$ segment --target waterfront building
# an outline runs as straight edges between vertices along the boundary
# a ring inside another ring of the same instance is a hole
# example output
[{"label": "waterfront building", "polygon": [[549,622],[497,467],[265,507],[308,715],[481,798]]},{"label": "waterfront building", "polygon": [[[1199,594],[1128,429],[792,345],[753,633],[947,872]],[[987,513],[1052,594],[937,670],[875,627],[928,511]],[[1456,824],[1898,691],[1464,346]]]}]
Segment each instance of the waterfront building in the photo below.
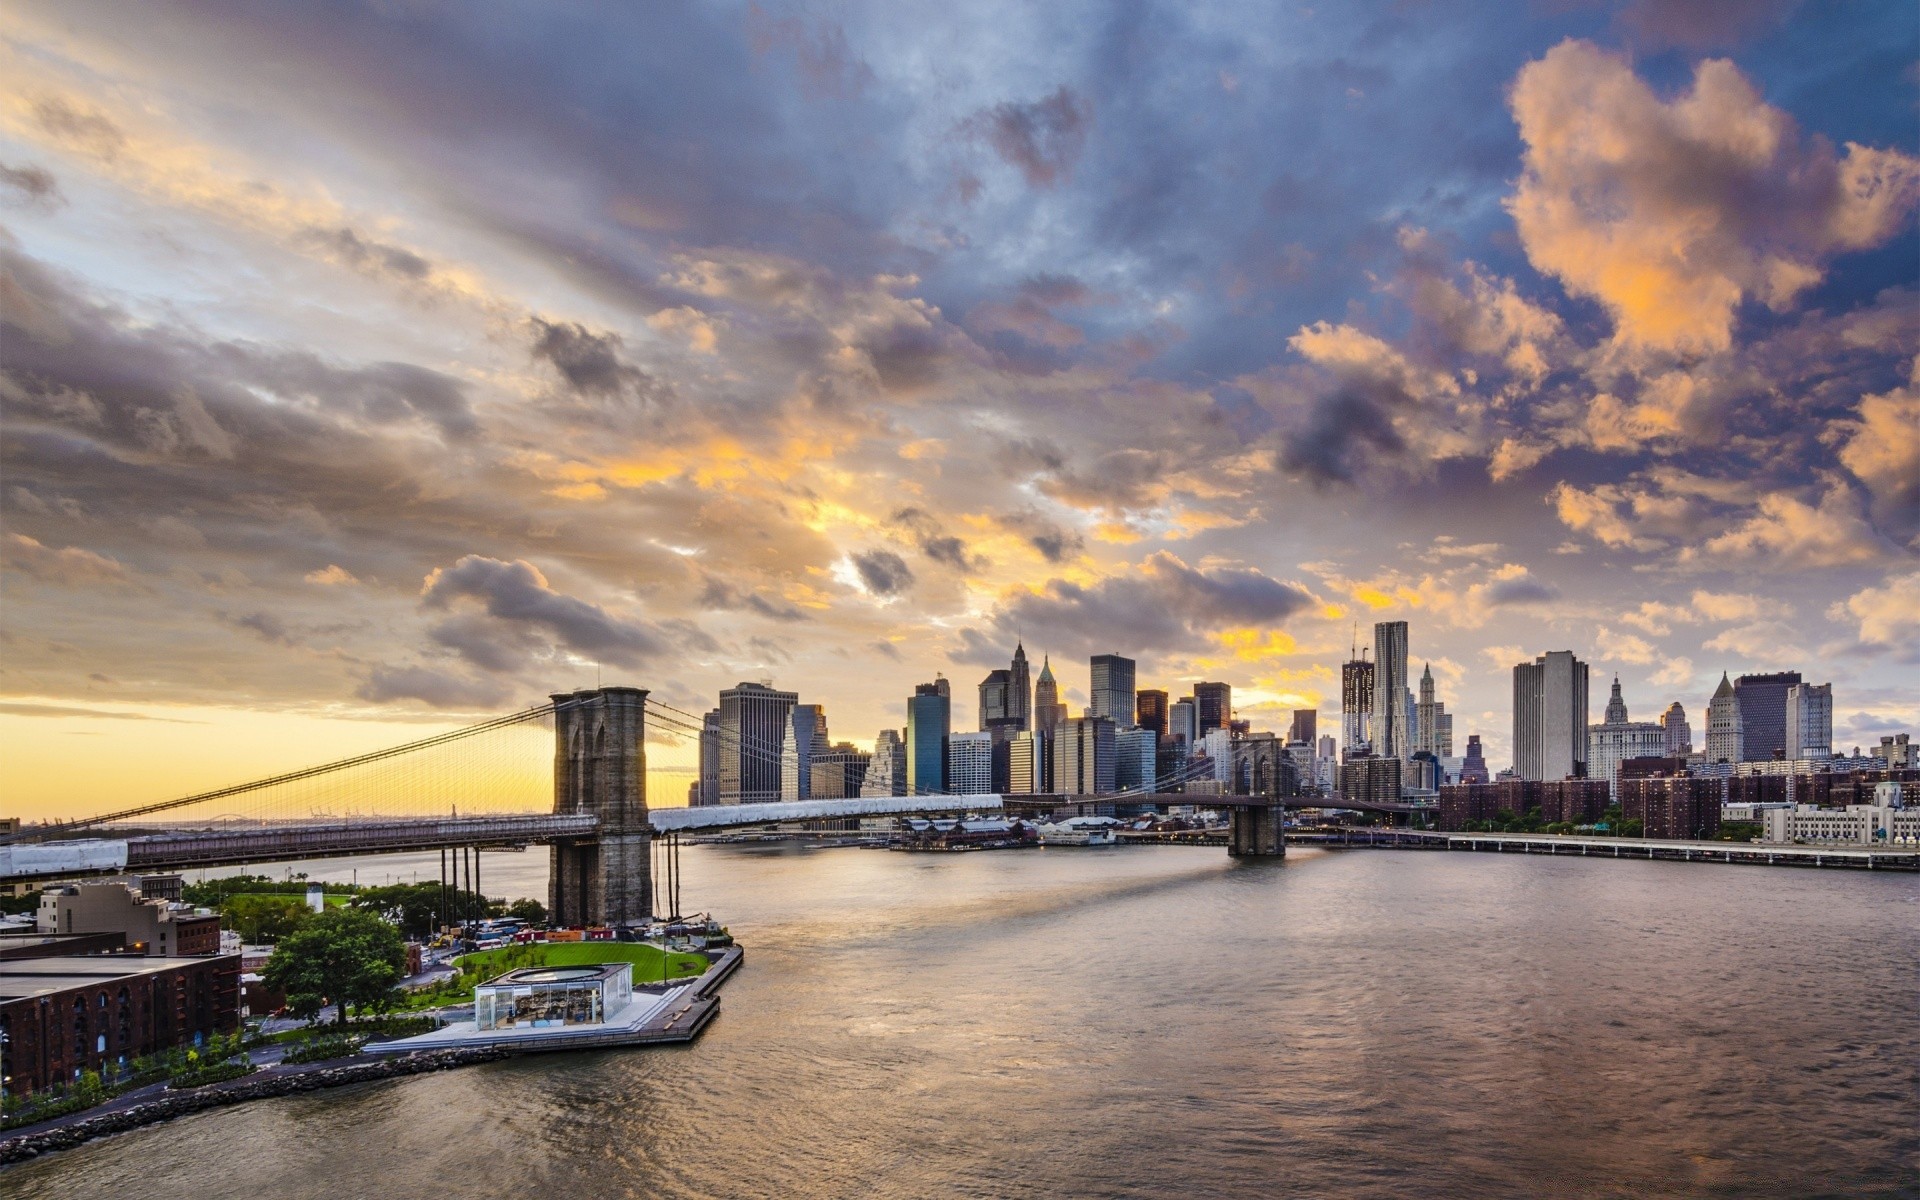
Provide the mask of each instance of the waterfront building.
[{"label": "waterfront building", "polygon": [[1870,845],[1910,847],[1920,843],[1920,809],[1895,807],[1891,805],[1852,804],[1839,809],[1821,808],[1805,804],[1766,808],[1761,815],[1764,828],[1763,840],[1769,843],[1800,843],[1822,845]]},{"label": "waterfront building", "polygon": [[1018,642],[1009,668],[1009,689],[1007,701],[1007,715],[1017,722],[1015,728],[1022,730],[1031,728],[1033,699],[1032,686],[1029,673],[1029,663],[1022,643]]},{"label": "waterfront building", "polygon": [[880,731],[862,783],[861,795],[872,797],[893,797],[911,794],[906,787],[906,745],[900,731],[890,728]]},{"label": "waterfront building", "polygon": [[1664,758],[1669,732],[1663,724],[1651,722],[1633,722],[1629,720],[1619,679],[1616,674],[1603,723],[1591,726],[1588,733],[1587,773],[1590,777],[1605,780],[1616,796],[1621,764],[1629,759]]},{"label": "waterfront building", "polygon": [[718,800],[719,804],[764,803],[780,800],[782,755],[791,733],[790,714],[799,697],[795,692],[778,691],[763,683],[743,682],[720,693],[718,742],[720,749]]},{"label": "waterfront building", "polygon": [[811,766],[811,797],[815,799],[837,799],[863,796],[866,776],[873,758],[871,753],[860,750],[851,743],[842,742],[813,754]]},{"label": "waterfront building", "polygon": [[174,958],[215,954],[220,950],[220,917],[212,911],[143,896],[124,882],[74,883],[49,887],[41,892],[35,919],[35,930],[42,935],[115,934],[128,950],[156,957]]},{"label": "waterfront building", "polygon": [[1067,717],[1067,707],[1060,702],[1056,680],[1050,668],[1050,661],[1043,655],[1043,667],[1035,687],[1031,728],[1050,735]]},{"label": "waterfront building", "polygon": [[1035,794],[1052,790],[1047,758],[1047,735],[1036,730],[1026,730],[1016,735],[1008,744],[1008,777],[1007,792],[1014,794]]},{"label": "waterfront building", "polygon": [[1312,746],[1318,742],[1317,723],[1317,708],[1293,709],[1287,737],[1288,742],[1302,742]]},{"label": "waterfront building", "polygon": [[1350,757],[1365,749],[1370,751],[1372,734],[1371,716],[1372,712],[1375,672],[1373,662],[1357,657],[1342,666],[1342,752]]},{"label": "waterfront building", "polygon": [[1768,760],[1777,757],[1797,757],[1786,747],[1787,699],[1789,690],[1803,681],[1798,671],[1743,675],[1736,679],[1733,686],[1735,702],[1739,715],[1742,743],[1740,761]]},{"label": "waterfront building", "polygon": [[1194,685],[1197,737],[1203,738],[1210,730],[1229,730],[1232,717],[1231,686],[1223,682],[1201,682]]},{"label": "waterfront building", "polygon": [[544,1028],[604,1024],[609,1016],[624,1011],[632,1001],[632,964],[624,962],[585,965],[529,967],[507,972],[474,987],[475,1025],[482,1032],[529,1028]]},{"label": "waterfront building", "polygon": [[1407,714],[1410,694],[1408,672],[1408,625],[1406,621],[1377,622],[1374,629],[1373,751],[1376,757],[1407,758],[1413,752],[1412,735]]},{"label": "waterfront building", "polygon": [[240,954],[178,957],[87,954],[7,961],[0,975],[0,1055],[7,1098],[71,1083],[89,1070],[112,1078],[135,1060],[202,1043],[211,1036],[234,1032],[240,1025]]},{"label": "waterfront building", "polygon": [[1784,756],[1789,759],[1824,758],[1832,755],[1832,685],[1799,683],[1791,686],[1787,693]]},{"label": "waterfront building", "polygon": [[1709,704],[1706,741],[1706,762],[1711,763],[1738,763],[1744,758],[1741,716],[1733,685],[1724,671],[1723,677]]},{"label": "waterfront building", "polygon": [[1136,727],[1116,731],[1115,737],[1115,789],[1121,791],[1150,792],[1155,790],[1157,771],[1156,767],[1158,736],[1151,728]]},{"label": "waterfront building", "polygon": [[945,790],[954,794],[977,795],[995,791],[993,778],[994,740],[991,732],[952,733],[948,740],[948,758]]},{"label": "waterfront building", "polygon": [[790,713],[791,731],[781,754],[781,800],[791,802],[811,799],[812,760],[815,753],[827,750],[831,745],[822,706],[815,704],[795,704]]},{"label": "waterfront building", "polygon": [[1134,724],[1139,727],[1153,731],[1157,739],[1164,738],[1168,731],[1169,704],[1168,693],[1163,690],[1146,689],[1136,692],[1136,718]]},{"label": "waterfront building", "polygon": [[998,669],[990,672],[978,687],[979,703],[979,729],[988,730],[997,723],[1006,721],[1010,715],[1011,673],[1008,669]]},{"label": "waterfront building", "polygon": [[1640,820],[1643,826],[1641,836],[1648,838],[1681,839],[1710,839],[1717,833],[1721,817],[1723,792],[1721,780],[1688,774],[1623,779],[1619,786],[1619,801],[1623,821]]},{"label": "waterfront building", "polygon": [[1663,756],[1684,758],[1692,755],[1691,732],[1684,708],[1675,700],[1662,716],[1660,722],[1665,732],[1665,737],[1662,752]]},{"label": "waterfront building", "polygon": [[1446,712],[1444,703],[1435,699],[1435,686],[1429,662],[1420,681],[1419,698],[1416,706],[1414,752],[1428,752],[1438,760],[1452,757],[1452,716]]},{"label": "waterfront building", "polygon": [[1092,656],[1089,716],[1110,720],[1117,728],[1132,725],[1136,713],[1135,660],[1116,654]]},{"label": "waterfront building", "polygon": [[908,718],[906,740],[906,795],[942,794],[949,791],[946,778],[947,746],[951,731],[949,696],[942,693],[937,679],[935,684],[918,684],[915,693],[908,701]]},{"label": "waterfront building", "polygon": [[1085,716],[1065,719],[1058,728],[1050,750],[1053,791],[1072,794],[1106,794],[1115,791],[1116,759],[1116,730],[1113,722],[1103,717]]},{"label": "waterfront building", "polygon": [[720,710],[716,708],[704,714],[698,742],[698,776],[694,782],[689,802],[692,806],[707,806],[719,803],[721,764],[723,749],[723,735]]},{"label": "waterfront building", "polygon": [[1586,775],[1588,695],[1588,666],[1567,650],[1544,654],[1531,663],[1519,663],[1513,669],[1513,742],[1516,774],[1521,778],[1535,781]]},{"label": "waterfront building", "polygon": [[1199,735],[1197,702],[1189,695],[1173,703],[1169,708],[1168,729],[1169,739],[1175,742],[1183,753],[1191,754],[1197,746]]}]

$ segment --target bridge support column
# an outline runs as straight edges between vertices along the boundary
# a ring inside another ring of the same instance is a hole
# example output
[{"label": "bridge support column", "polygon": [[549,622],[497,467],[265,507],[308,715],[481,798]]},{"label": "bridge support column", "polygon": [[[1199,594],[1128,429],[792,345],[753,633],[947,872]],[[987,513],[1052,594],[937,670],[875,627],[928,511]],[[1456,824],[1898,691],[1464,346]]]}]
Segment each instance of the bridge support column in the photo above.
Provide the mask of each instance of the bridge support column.
[{"label": "bridge support column", "polygon": [[635,925],[651,920],[651,836],[645,799],[644,689],[611,687],[555,695],[555,813],[592,813],[599,821],[594,837],[556,842],[551,849],[550,920],[556,925]]},{"label": "bridge support column", "polygon": [[1242,807],[1236,806],[1229,809],[1230,819],[1228,851],[1232,857],[1282,857],[1285,853],[1283,826],[1283,809],[1277,806]]}]

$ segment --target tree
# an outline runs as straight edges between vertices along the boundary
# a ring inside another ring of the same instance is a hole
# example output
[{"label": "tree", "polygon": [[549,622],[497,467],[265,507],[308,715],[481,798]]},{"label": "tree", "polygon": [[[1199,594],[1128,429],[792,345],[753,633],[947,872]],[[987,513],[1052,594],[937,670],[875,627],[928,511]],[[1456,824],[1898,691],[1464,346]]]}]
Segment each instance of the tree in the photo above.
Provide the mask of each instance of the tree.
[{"label": "tree", "polygon": [[547,920],[548,914],[545,906],[537,900],[530,898],[521,898],[513,902],[506,910],[506,915],[524,920],[534,924],[544,924]]},{"label": "tree", "polygon": [[228,897],[219,907],[223,926],[237,931],[245,943],[276,943],[295,932],[313,915],[302,899],[293,896],[242,894]]},{"label": "tree", "polygon": [[423,937],[434,931],[444,919],[454,923],[470,913],[480,916],[490,915],[493,907],[485,898],[465,890],[449,890],[444,897],[438,881],[364,888],[350,902],[352,907],[375,913],[397,926],[409,937]]},{"label": "tree", "polygon": [[374,1008],[391,1003],[396,986],[405,973],[406,946],[397,929],[369,911],[340,907],[317,915],[277,946],[263,973],[267,986],[287,994],[291,1008],[309,1017],[330,1001],[339,1004],[339,1022],[345,1024],[349,1003]]}]

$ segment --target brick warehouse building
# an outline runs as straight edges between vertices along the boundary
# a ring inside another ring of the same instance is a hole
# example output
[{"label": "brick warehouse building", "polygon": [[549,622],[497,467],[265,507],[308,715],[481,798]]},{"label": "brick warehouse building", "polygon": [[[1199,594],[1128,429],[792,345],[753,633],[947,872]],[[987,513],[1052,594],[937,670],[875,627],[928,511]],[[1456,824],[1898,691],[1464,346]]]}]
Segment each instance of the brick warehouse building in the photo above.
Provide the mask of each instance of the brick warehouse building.
[{"label": "brick warehouse building", "polygon": [[1620,795],[1623,820],[1640,819],[1643,823],[1642,836],[1649,838],[1682,839],[1711,838],[1719,831],[1723,790],[1720,779],[1688,775],[1622,780]]},{"label": "brick warehouse building", "polygon": [[239,1025],[239,955],[168,959],[125,954],[46,958],[7,962],[0,971],[0,1070],[7,1094],[22,1094],[74,1080],[84,1071],[97,1071],[110,1078],[136,1058],[199,1043],[214,1034],[234,1031]]}]

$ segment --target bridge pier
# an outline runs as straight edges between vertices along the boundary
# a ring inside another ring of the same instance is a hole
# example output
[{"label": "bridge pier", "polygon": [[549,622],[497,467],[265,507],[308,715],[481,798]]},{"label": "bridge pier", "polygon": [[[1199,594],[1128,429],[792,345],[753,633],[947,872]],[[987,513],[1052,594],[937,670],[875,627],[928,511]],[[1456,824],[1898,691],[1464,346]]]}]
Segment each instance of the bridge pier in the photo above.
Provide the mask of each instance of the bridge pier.
[{"label": "bridge pier", "polygon": [[651,919],[651,838],[645,796],[644,705],[648,692],[635,688],[609,687],[555,695],[555,814],[593,814],[599,821],[593,837],[554,841],[551,849],[550,920],[556,925],[642,925]]},{"label": "bridge pier", "polygon": [[1277,806],[1235,806],[1229,809],[1229,832],[1228,853],[1234,857],[1283,857],[1285,853],[1283,826],[1283,808]]}]

